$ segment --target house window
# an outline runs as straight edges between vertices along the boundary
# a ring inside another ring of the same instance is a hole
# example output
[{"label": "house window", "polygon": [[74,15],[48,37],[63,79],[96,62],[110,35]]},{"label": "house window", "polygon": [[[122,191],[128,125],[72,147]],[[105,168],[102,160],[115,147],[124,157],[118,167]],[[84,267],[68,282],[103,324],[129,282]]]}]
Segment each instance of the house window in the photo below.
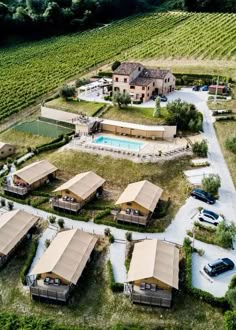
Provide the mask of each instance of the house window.
[{"label": "house window", "polygon": [[139,66],[138,71],[141,71],[141,67],[140,68]]},{"label": "house window", "polygon": [[148,87],[148,91],[150,89],[149,85]]},{"label": "house window", "polygon": [[142,90],[145,90],[145,87],[142,87]]},{"label": "house window", "polygon": [[168,82],[170,82],[170,78],[168,78]]},{"label": "house window", "polygon": [[155,82],[153,82],[153,86],[155,86]]},{"label": "house window", "polygon": [[149,97],[149,93],[148,92],[147,97]]},{"label": "house window", "polygon": [[1,151],[1,154],[4,154],[4,151]]},{"label": "house window", "polygon": [[124,78],[124,83],[127,83],[127,78]]},{"label": "house window", "polygon": [[135,89],[135,86],[130,86],[130,89]]},{"label": "house window", "polygon": [[146,95],[142,94],[142,98],[144,98],[144,96]]},{"label": "house window", "polygon": [[123,89],[123,93],[127,92],[125,91],[127,90]]},{"label": "house window", "polygon": [[115,79],[116,83],[117,82],[119,81],[117,76]]},{"label": "house window", "polygon": [[129,206],[131,206],[133,204],[130,202],[125,203]]},{"label": "house window", "polygon": [[136,94],[136,99],[139,99],[139,94]]},{"label": "house window", "polygon": [[167,79],[165,79],[165,84],[167,81]]}]

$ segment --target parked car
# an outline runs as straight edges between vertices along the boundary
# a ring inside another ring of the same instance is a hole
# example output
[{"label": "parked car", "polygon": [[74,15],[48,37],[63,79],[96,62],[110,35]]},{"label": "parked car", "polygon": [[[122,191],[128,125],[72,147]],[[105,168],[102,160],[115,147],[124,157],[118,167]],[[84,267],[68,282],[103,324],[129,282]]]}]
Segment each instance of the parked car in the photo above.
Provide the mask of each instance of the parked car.
[{"label": "parked car", "polygon": [[214,204],[215,202],[215,198],[213,196],[206,192],[200,189],[193,189],[191,193],[191,196],[196,199],[198,199],[202,201],[207,203],[208,204]]},{"label": "parked car", "polygon": [[200,91],[201,87],[197,85],[196,85],[192,87],[192,90],[195,91]]},{"label": "parked car", "polygon": [[204,221],[215,225],[217,226],[220,222],[224,221],[223,217],[214,212],[204,209],[202,209],[199,214],[198,217],[198,218],[200,221]]},{"label": "parked car", "polygon": [[229,270],[232,270],[234,267],[234,262],[228,258],[220,258],[213,262],[208,264],[203,268],[206,273],[210,276],[216,276],[220,274]]},{"label": "parked car", "polygon": [[203,85],[205,86],[202,86],[201,90],[204,91],[208,91],[209,89],[208,85]]},{"label": "parked car", "polygon": [[164,95],[159,95],[161,103],[162,102],[167,102],[168,100],[166,96]]}]

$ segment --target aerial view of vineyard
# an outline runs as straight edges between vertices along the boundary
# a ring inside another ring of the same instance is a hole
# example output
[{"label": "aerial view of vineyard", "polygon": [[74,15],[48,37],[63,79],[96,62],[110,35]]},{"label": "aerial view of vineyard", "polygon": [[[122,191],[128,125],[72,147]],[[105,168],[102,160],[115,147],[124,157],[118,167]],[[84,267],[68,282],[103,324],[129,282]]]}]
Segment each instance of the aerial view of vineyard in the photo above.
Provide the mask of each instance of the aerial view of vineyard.
[{"label": "aerial view of vineyard", "polygon": [[1,63],[0,68],[0,84],[1,88],[0,99],[0,120],[34,103],[37,98],[59,86],[67,79],[78,74],[83,73],[97,65],[112,62],[115,58],[124,59],[136,59],[136,60],[169,58],[176,59],[180,58],[199,59],[216,59],[224,61],[236,61],[236,14],[196,14],[180,12],[169,12],[167,13],[152,13],[130,17],[90,31],[47,39],[40,41],[26,43],[0,50]]}]

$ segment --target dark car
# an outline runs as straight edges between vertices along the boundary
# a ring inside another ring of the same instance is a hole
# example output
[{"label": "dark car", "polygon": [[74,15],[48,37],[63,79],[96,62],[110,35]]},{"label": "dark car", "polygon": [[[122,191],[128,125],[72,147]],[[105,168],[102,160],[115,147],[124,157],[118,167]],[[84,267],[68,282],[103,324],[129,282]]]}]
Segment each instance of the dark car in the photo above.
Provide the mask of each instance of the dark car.
[{"label": "dark car", "polygon": [[191,196],[196,199],[198,199],[202,201],[207,203],[208,204],[214,204],[215,202],[215,198],[213,196],[206,192],[200,189],[193,189],[192,193],[191,191]]},{"label": "dark car", "polygon": [[166,96],[164,95],[159,95],[161,103],[162,102],[167,102],[168,100]]},{"label": "dark car", "polygon": [[201,86],[196,85],[192,87],[192,90],[195,91],[200,91],[201,87]]},{"label": "dark car", "polygon": [[228,258],[220,258],[222,259],[217,259],[217,260],[204,266],[204,271],[210,276],[216,276],[220,274],[229,270],[232,270],[234,267],[234,262]]}]

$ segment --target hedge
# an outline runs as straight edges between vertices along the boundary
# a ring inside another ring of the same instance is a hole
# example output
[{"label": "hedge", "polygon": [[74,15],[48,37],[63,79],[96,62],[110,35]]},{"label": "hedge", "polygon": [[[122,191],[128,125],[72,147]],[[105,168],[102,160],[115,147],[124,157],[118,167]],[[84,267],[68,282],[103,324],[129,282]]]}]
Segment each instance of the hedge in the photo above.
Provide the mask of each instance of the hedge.
[{"label": "hedge", "polygon": [[228,121],[232,120],[232,121],[236,120],[236,117],[234,116],[223,116],[221,117],[216,117],[216,119],[214,120],[219,121]]},{"label": "hedge", "polygon": [[111,214],[111,210],[110,208],[106,208],[106,209],[99,212],[97,214],[94,218],[95,222],[97,220],[99,220],[105,217],[110,214]]},{"label": "hedge", "polygon": [[212,305],[212,306],[219,307],[226,309],[230,307],[229,306],[227,300],[223,297],[218,298],[207,292],[197,288],[193,288],[192,285],[192,250],[191,243],[192,242],[187,239],[185,239],[184,243],[183,248],[185,255],[185,287],[187,292],[193,296]]},{"label": "hedge", "polygon": [[70,137],[69,139],[63,138],[63,140],[58,142],[52,143],[47,144],[39,147],[36,147],[35,152],[36,154],[40,154],[39,153],[55,149],[57,149],[63,146],[70,141]]},{"label": "hedge", "polygon": [[37,208],[46,212],[54,214],[62,217],[66,217],[72,219],[72,220],[88,222],[90,219],[88,215],[75,215],[63,212],[57,211],[49,207],[44,207],[46,206],[39,205]]},{"label": "hedge", "polygon": [[27,252],[27,256],[26,257],[25,262],[21,270],[20,275],[21,281],[23,285],[25,285],[27,284],[26,280],[26,276],[31,266],[34,256],[35,256],[38,245],[38,241],[34,239],[32,239],[30,247]]},{"label": "hedge", "polygon": [[30,202],[31,206],[36,208],[42,204],[43,204],[49,201],[49,197],[38,197],[38,198],[31,201]]},{"label": "hedge", "polygon": [[236,328],[236,310],[232,311],[226,311],[224,315],[224,329],[227,330],[235,330]]},{"label": "hedge", "polygon": [[92,117],[96,117],[98,113],[100,113],[104,108],[105,110],[106,104],[104,104],[96,110],[93,114]]},{"label": "hedge", "polygon": [[109,285],[110,289],[114,292],[123,292],[124,288],[123,284],[121,283],[117,283],[115,282],[113,270],[112,265],[110,260],[107,261],[107,266],[109,278]]}]

